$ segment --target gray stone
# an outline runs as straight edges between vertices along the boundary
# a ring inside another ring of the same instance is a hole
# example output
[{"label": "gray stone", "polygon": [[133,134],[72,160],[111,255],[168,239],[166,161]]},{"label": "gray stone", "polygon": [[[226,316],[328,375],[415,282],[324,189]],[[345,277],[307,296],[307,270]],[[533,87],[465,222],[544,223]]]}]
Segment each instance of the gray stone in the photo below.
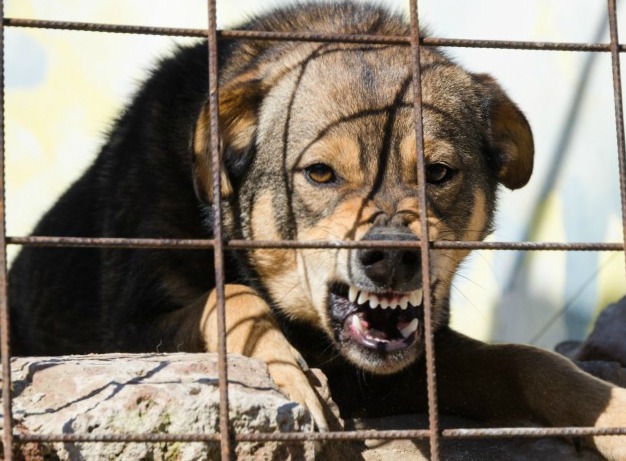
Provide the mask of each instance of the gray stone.
[{"label": "gray stone", "polygon": [[[600,461],[604,459],[594,451],[584,448],[578,449],[570,440],[554,437],[547,438],[494,438],[440,439],[440,459],[448,461],[535,461],[539,460],[562,461]],[[363,455],[364,461],[428,461],[430,451],[428,438],[414,441],[408,440],[368,440]],[[428,415],[401,415],[393,417],[351,421],[349,425],[359,429],[391,430],[396,429],[428,429]],[[465,418],[442,415],[440,419],[440,428],[485,428],[484,424]],[[520,423],[509,425],[516,426]],[[525,427],[531,426],[524,423]]]},{"label": "gray stone", "polygon": [[[17,358],[12,360],[15,430],[22,434],[213,434],[218,432],[219,400],[217,357],[213,354],[115,354],[42,358]],[[256,360],[232,355],[228,362],[229,394],[229,416],[232,426],[238,433],[290,431],[312,431],[311,419],[304,408],[291,402],[276,389],[264,364]],[[369,440],[364,442],[335,442],[294,444],[276,443],[241,443],[236,446],[237,459],[254,460],[325,460],[403,461],[428,459],[428,440],[414,442],[405,440],[381,441]],[[41,442],[19,445],[19,459],[42,461],[47,460],[94,460],[147,461],[220,459],[218,443],[65,443]],[[541,459],[594,461],[602,459],[589,450],[577,451],[571,441],[557,438],[539,439],[497,439],[441,440],[442,459],[470,461],[528,461]],[[411,415],[343,422],[330,398],[324,375],[315,369],[312,378],[322,398],[327,399],[327,411],[332,430],[353,429],[423,429],[428,427],[427,415]],[[482,427],[480,423],[468,419],[441,416],[441,427]]]},{"label": "gray stone", "polygon": [[[15,397],[13,403],[15,425],[21,434],[142,434],[163,433],[167,434],[216,433],[219,427],[219,399],[217,359],[213,354],[161,354],[139,355],[114,354],[85,356],[22,358],[13,359],[12,364]],[[243,432],[312,431],[311,417],[304,408],[287,400],[275,387],[264,364],[257,360],[229,355],[228,367],[229,387],[229,413],[234,431]],[[219,443],[150,443],[40,443],[23,446],[23,455],[28,459],[93,460],[181,460],[219,459]],[[237,458],[258,459],[313,459],[314,446],[311,442],[304,445],[242,443],[237,445]]]},{"label": "gray stone", "polygon": [[593,331],[583,343],[575,358],[580,361],[592,361],[596,360],[618,362],[622,367],[626,367],[626,296],[616,303],[609,305],[601,312],[596,321]]}]

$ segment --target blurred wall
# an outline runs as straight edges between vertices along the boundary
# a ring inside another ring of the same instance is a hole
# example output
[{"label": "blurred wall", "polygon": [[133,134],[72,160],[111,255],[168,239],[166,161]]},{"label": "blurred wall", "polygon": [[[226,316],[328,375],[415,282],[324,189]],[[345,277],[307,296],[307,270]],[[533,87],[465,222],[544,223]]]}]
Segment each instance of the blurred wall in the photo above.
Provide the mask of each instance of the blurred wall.
[{"label": "blurred wall", "polygon": [[[534,131],[536,147],[536,172],[529,186],[517,192],[502,191],[496,231],[490,240],[589,241],[621,242],[622,236],[610,58],[609,53],[588,53],[469,49],[449,49],[447,53],[470,70],[494,75],[526,114]],[[5,51],[7,186],[7,226],[9,235],[27,235],[43,213],[93,159],[111,123],[157,58],[191,39],[33,29],[6,28]],[[471,336],[489,340],[531,342],[548,347],[565,338],[582,338],[597,310],[625,293],[624,253],[529,253],[481,251],[474,253],[455,282],[453,296],[453,325]],[[431,35],[456,38],[582,42],[608,41],[606,3],[592,0],[419,0],[421,21],[428,23]],[[198,28],[206,27],[206,1],[202,0],[6,0],[4,16],[11,17]],[[218,27],[233,27],[247,15],[282,2],[218,0]],[[386,1],[401,10],[409,9],[407,0]],[[622,3],[618,19],[626,20]]]}]

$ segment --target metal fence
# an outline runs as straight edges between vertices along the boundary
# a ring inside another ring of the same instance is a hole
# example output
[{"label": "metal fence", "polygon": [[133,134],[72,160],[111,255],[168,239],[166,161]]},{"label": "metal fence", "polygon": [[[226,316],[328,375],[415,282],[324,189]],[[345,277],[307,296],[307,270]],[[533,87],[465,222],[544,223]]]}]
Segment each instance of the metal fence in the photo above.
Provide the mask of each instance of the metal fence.
[{"label": "metal fence", "polygon": [[[216,194],[213,206],[215,221],[215,238],[210,240],[168,239],[49,237],[15,237],[6,235],[5,220],[4,143],[4,87],[0,97],[2,120],[0,128],[0,307],[3,412],[4,416],[3,440],[5,461],[14,460],[13,445],[31,442],[214,442],[220,444],[222,459],[234,459],[234,443],[243,442],[334,440],[395,439],[429,439],[432,460],[439,461],[439,442],[441,438],[527,437],[606,435],[626,435],[626,428],[558,427],[552,428],[531,428],[441,429],[438,419],[434,356],[431,328],[430,283],[429,259],[430,250],[447,248],[496,250],[623,251],[626,247],[626,235],[624,243],[488,242],[429,242],[426,214],[422,214],[420,222],[425,235],[421,242],[358,242],[336,241],[316,242],[224,240],[223,234],[221,195]],[[210,248],[214,249],[219,336],[218,362],[220,398],[219,434],[88,434],[24,435],[15,433],[12,420],[9,315],[7,297],[6,245],[29,245],[71,247],[165,248]],[[224,251],[228,249],[273,248],[361,248],[372,247],[418,247],[422,253],[427,381],[429,411],[429,430],[365,430],[338,432],[249,434],[233,433],[229,425],[224,296]],[[411,32],[409,36],[395,36],[268,32],[262,31],[218,30],[216,24],[216,0],[208,0],[208,28],[204,30],[36,20],[3,17],[0,27],[0,78],[4,82],[4,27],[24,27],[132,34],[144,34],[207,38],[209,51],[209,103],[211,122],[210,132],[214,190],[220,190],[217,113],[218,109],[217,48],[220,39],[242,39],[393,44],[411,47],[413,83],[415,91],[414,109],[418,157],[418,182],[420,186],[420,209],[426,209],[420,70],[420,50],[424,47],[463,47],[553,51],[594,52],[611,52],[622,215],[622,227],[626,230],[626,161],[620,68],[620,53],[626,51],[626,45],[619,45],[616,0],[607,0],[610,34],[610,43],[577,43],[452,39],[429,37],[420,39],[417,0],[410,0]],[[0,9],[4,13],[4,4],[0,1]]]}]

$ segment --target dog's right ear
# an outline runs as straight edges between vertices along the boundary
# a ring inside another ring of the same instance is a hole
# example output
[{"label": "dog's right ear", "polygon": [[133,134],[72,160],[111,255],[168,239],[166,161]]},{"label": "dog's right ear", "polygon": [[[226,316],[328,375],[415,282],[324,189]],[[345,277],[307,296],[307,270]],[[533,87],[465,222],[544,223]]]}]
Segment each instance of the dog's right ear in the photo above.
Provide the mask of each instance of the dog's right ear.
[{"label": "dog's right ear", "polygon": [[476,75],[488,95],[485,99],[486,103],[488,123],[488,130],[487,137],[491,154],[491,160],[499,182],[510,189],[517,189],[523,187],[529,180],[532,174],[534,159],[534,146],[532,132],[529,124],[522,112],[505,93],[496,81],[491,76],[484,74]]},{"label": "dog's right ear", "polygon": [[[224,155],[234,156],[239,155],[245,155],[254,141],[257,124],[257,110],[264,93],[261,80],[256,72],[249,72],[241,75],[220,88],[219,109],[219,135],[221,190],[221,197],[228,198],[232,193],[232,184],[226,169]],[[201,201],[208,204],[212,203],[214,196],[212,174],[212,165],[210,147],[210,114],[208,102],[203,107],[196,122],[193,140],[193,175],[196,194]],[[238,159],[229,159],[236,163]]]}]

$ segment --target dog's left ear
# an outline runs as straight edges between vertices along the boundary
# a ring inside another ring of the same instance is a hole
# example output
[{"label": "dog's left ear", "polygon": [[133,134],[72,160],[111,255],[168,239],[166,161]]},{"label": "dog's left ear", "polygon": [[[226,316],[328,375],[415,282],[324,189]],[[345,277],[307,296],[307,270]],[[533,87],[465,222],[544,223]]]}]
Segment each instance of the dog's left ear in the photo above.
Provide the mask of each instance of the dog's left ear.
[{"label": "dog's left ear", "polygon": [[[231,196],[233,191],[231,181],[226,168],[227,164],[240,164],[246,161],[245,157],[249,152],[255,137],[257,122],[257,110],[262,98],[263,91],[261,81],[258,76],[257,72],[249,72],[240,75],[220,88],[219,107],[219,136],[221,188],[221,197],[226,198]],[[212,165],[210,147],[210,114],[208,102],[203,107],[196,121],[195,130],[193,138],[193,167],[194,185],[196,194],[200,200],[208,204],[212,203],[214,197],[212,175]]]},{"label": "dog's left ear", "polygon": [[509,189],[517,189],[523,187],[529,181],[533,169],[534,147],[532,131],[525,117],[518,107],[513,103],[494,79],[488,75],[482,74],[476,76],[485,89],[487,111],[488,129],[487,137],[496,174],[500,182]]}]

